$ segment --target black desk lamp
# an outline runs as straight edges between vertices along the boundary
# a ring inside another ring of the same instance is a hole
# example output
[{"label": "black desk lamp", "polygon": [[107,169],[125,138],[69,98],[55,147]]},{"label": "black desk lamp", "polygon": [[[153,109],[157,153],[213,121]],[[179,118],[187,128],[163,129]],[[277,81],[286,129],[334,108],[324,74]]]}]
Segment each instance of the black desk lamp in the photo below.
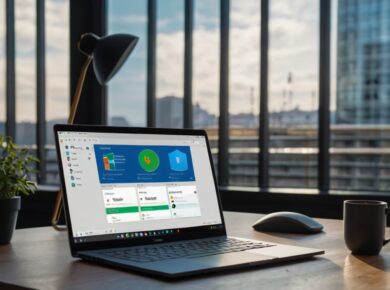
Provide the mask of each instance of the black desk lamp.
[{"label": "black desk lamp", "polygon": [[[101,85],[105,85],[119,70],[125,62],[133,50],[137,43],[139,38],[133,35],[121,34],[116,34],[103,37],[99,37],[92,33],[87,33],[82,35],[78,43],[78,48],[80,52],[84,54],[87,58],[81,69],[80,74],[71,106],[69,117],[67,123],[69,124],[73,124],[77,110],[87,71],[91,63],[93,63],[93,68],[96,78]],[[67,226],[58,225],[59,220],[63,203],[63,194],[61,189],[57,194],[51,222],[53,227],[57,230],[65,230]]]}]

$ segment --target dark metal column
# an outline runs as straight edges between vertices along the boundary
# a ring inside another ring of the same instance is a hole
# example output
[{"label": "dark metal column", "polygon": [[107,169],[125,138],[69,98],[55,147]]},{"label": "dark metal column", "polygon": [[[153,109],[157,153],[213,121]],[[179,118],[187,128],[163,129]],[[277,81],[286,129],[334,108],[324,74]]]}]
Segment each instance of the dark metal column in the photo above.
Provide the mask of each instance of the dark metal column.
[{"label": "dark metal column", "polygon": [[45,71],[45,0],[36,0],[36,24],[37,28],[36,37],[36,67],[37,85],[36,89],[37,105],[37,144],[37,155],[40,160],[38,167],[39,172],[38,177],[38,183],[45,183],[46,179],[46,155],[45,151],[46,139],[46,106]]},{"label": "dark metal column", "polygon": [[6,0],[6,134],[14,139],[15,139],[16,135],[16,103],[15,70],[15,11],[14,0]]},{"label": "dark metal column", "polygon": [[[99,36],[106,36],[107,26],[107,8],[106,0],[70,0],[70,82],[71,80],[70,92],[73,97],[75,91],[81,68],[85,61],[85,56],[77,48],[77,44],[80,38],[83,33],[92,32]],[[106,124],[107,120],[107,90],[105,86],[100,86],[95,77],[93,71],[88,71],[80,101],[76,115],[75,124]]]},{"label": "dark metal column", "polygon": [[269,37],[269,0],[261,0],[261,15],[260,60],[260,94],[259,137],[259,146],[260,150],[259,154],[258,183],[260,188],[267,188],[269,185],[269,125],[268,102],[268,59]]},{"label": "dark metal column", "polygon": [[192,96],[192,74],[193,52],[193,38],[194,6],[194,0],[185,0],[185,38],[184,75],[184,103],[183,107],[184,125],[185,128],[192,128],[193,126]]},{"label": "dark metal column", "polygon": [[157,4],[156,0],[148,0],[148,37],[147,60],[147,127],[156,127],[156,48],[157,26]]},{"label": "dark metal column", "polygon": [[319,118],[318,141],[319,146],[318,163],[318,187],[321,192],[325,192],[329,190],[330,178],[330,156],[329,152],[330,142],[330,51],[331,47],[330,42],[331,16],[331,0],[320,0],[320,29],[319,58],[320,56],[319,65]]},{"label": "dark metal column", "polygon": [[229,22],[230,14],[230,0],[221,0],[220,3],[220,97],[219,114],[220,112],[219,121],[218,164],[218,181],[220,186],[227,186],[229,182],[229,32],[230,26]]}]

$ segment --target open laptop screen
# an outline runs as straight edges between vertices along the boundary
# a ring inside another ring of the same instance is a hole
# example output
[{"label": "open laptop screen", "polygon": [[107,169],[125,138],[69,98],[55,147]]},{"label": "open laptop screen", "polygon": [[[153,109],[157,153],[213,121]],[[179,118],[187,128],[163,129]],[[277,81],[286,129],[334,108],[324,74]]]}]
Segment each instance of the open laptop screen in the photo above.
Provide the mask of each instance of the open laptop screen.
[{"label": "open laptop screen", "polygon": [[166,235],[174,235],[190,227],[219,227],[222,223],[209,155],[205,136],[114,133],[58,131],[58,141],[74,242],[78,243],[120,239],[133,239]]}]

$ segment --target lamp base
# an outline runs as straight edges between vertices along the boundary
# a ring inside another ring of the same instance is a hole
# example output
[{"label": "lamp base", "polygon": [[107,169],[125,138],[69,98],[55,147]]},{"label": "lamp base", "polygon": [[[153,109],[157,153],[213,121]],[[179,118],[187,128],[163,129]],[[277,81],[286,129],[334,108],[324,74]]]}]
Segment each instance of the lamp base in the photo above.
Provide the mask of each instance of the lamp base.
[{"label": "lamp base", "polygon": [[67,230],[67,226],[65,225],[60,225],[59,222],[63,205],[63,194],[62,190],[59,190],[57,193],[56,201],[55,202],[53,214],[51,222],[52,227],[56,230],[58,231],[62,231]]}]

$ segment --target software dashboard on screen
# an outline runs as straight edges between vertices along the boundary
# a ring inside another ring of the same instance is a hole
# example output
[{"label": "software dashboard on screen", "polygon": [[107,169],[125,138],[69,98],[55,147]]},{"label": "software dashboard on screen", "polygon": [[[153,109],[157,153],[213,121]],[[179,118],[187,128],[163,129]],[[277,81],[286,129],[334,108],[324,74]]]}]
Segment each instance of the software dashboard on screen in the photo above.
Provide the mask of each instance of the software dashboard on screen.
[{"label": "software dashboard on screen", "polygon": [[60,151],[74,237],[88,237],[112,234],[146,232],[152,233],[156,231],[210,225],[221,224],[221,219],[205,136],[182,136],[114,133],[70,132],[58,132]]}]

